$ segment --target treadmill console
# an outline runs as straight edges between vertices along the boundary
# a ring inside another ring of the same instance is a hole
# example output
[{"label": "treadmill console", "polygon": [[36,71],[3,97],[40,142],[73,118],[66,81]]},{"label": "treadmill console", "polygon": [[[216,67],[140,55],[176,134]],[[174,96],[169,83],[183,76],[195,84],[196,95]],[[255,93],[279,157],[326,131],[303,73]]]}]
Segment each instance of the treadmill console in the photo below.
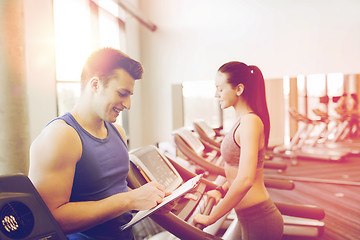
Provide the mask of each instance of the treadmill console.
[{"label": "treadmill console", "polygon": [[201,154],[204,150],[205,148],[201,141],[189,130],[185,128],[180,128],[182,129],[178,129],[175,133],[176,133],[192,148],[197,154]]},{"label": "treadmill console", "polygon": [[182,178],[166,157],[154,146],[149,145],[141,148],[130,151],[130,161],[135,164],[135,165],[147,181],[156,181],[161,184],[165,186],[167,191],[173,191],[183,183]]}]

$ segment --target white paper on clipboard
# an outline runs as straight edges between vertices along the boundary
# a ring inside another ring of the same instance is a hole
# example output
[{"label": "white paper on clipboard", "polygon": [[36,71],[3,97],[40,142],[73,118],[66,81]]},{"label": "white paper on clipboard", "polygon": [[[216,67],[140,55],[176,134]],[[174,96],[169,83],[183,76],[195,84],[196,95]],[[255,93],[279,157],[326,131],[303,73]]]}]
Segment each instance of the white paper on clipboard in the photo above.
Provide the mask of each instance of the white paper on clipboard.
[{"label": "white paper on clipboard", "polygon": [[196,187],[200,180],[203,175],[204,174],[200,174],[190,179],[172,192],[169,196],[165,197],[162,202],[153,208],[148,210],[145,210],[137,212],[130,222],[120,227],[121,231],[135,224],[151,214],[165,205],[170,202],[185,194],[191,190]]}]

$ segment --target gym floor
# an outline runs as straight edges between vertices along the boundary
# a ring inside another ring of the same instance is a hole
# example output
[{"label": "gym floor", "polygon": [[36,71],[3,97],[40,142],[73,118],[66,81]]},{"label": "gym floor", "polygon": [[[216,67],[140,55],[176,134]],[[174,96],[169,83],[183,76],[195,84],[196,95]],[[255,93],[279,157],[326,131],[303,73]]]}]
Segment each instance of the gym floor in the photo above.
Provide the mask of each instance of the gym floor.
[{"label": "gym floor", "polygon": [[[315,239],[324,240],[353,240],[360,239],[360,157],[358,158],[350,158],[340,162],[314,161],[310,160],[282,159],[274,158],[273,161],[284,161],[288,163],[288,168],[282,172],[278,172],[269,169],[265,169],[265,176],[277,176],[281,178],[297,179],[295,182],[295,189],[291,191],[287,190],[269,189],[270,195],[274,201],[301,204],[315,205],[324,208],[326,217],[322,220],[325,224],[324,232],[320,237]],[[296,238],[296,240],[306,239],[310,238]]]}]

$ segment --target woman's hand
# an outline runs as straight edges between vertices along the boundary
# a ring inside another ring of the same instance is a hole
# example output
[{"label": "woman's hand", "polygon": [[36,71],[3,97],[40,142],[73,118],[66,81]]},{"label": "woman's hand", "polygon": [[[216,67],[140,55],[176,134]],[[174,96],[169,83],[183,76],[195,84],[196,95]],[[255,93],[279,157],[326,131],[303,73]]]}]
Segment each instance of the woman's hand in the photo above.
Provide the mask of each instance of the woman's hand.
[{"label": "woman's hand", "polygon": [[[197,214],[195,215],[194,216],[193,221],[194,225],[199,224],[203,225],[201,227],[203,228],[214,223],[214,222],[210,217],[209,215]],[[215,199],[215,205],[217,205],[221,199],[222,198],[222,194],[217,190],[211,190],[207,192],[206,192],[208,199],[212,198]]]},{"label": "woman's hand", "polygon": [[211,190],[206,193],[209,198],[214,198],[215,200],[215,205],[219,203],[218,202],[221,200],[222,196],[221,193],[217,190]]},{"label": "woman's hand", "polygon": [[195,214],[197,215],[194,215],[193,221],[194,225],[199,224],[203,225],[201,226],[204,227],[205,227],[213,223],[210,221],[210,217],[207,215],[199,214]]}]

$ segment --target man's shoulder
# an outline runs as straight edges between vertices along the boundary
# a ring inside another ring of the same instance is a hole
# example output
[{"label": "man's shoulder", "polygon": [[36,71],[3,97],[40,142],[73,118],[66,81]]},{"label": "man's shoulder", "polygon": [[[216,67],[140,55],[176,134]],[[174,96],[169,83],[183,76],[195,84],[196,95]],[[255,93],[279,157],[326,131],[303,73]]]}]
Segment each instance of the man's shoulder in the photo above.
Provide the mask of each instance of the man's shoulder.
[{"label": "man's shoulder", "polygon": [[56,119],[49,123],[42,131],[39,135],[34,141],[32,145],[36,145],[38,143],[42,144],[46,143],[67,142],[69,141],[74,143],[77,139],[80,140],[80,139],[75,129],[66,123],[64,120],[60,119]]},{"label": "man's shoulder", "polygon": [[123,139],[126,143],[127,138],[125,130],[121,125],[114,123],[112,123],[112,124],[117,131],[118,131],[120,135]]},{"label": "man's shoulder", "polygon": [[63,120],[61,119],[55,119],[55,120],[49,123],[42,131],[50,135],[62,136],[63,137],[73,137],[78,135],[75,129]]},{"label": "man's shoulder", "polygon": [[60,120],[55,120],[46,126],[36,139],[32,143],[30,149],[30,153],[32,161],[35,161],[36,159],[40,159],[39,161],[45,160],[49,162],[57,161],[58,159],[62,159],[61,161],[68,158],[71,162],[74,161],[78,161],[80,158],[82,150],[82,146],[80,138],[76,131],[71,126],[67,125],[64,121]]}]

